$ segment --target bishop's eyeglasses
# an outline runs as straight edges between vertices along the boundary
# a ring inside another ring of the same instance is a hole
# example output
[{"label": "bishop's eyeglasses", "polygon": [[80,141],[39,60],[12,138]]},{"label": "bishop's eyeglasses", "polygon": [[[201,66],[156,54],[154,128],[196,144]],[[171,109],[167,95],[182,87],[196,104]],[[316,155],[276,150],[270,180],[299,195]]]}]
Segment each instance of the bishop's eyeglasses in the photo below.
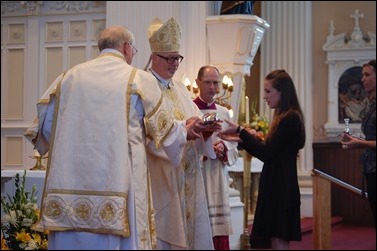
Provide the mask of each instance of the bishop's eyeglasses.
[{"label": "bishop's eyeglasses", "polygon": [[166,60],[168,62],[166,63],[173,64],[176,60],[179,64],[184,58],[184,57],[180,55],[176,56],[167,57],[161,56],[163,55],[156,54],[157,56]]}]

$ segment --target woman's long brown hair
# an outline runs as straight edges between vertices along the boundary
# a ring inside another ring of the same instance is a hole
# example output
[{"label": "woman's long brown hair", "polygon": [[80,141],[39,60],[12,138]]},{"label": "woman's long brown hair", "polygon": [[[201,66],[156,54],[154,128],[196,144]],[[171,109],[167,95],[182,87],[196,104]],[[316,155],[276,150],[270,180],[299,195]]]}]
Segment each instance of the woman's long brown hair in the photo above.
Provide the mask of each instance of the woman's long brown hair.
[{"label": "woman's long brown hair", "polygon": [[275,110],[272,122],[268,133],[265,140],[267,140],[273,135],[281,121],[283,120],[288,113],[294,112],[298,114],[301,119],[303,125],[300,132],[300,145],[301,149],[304,146],[306,137],[305,136],[305,131],[304,118],[299,102],[294,84],[292,79],[286,71],[282,69],[273,71],[266,76],[264,80],[272,80],[272,84],[273,88],[280,92],[281,95],[279,105]]}]

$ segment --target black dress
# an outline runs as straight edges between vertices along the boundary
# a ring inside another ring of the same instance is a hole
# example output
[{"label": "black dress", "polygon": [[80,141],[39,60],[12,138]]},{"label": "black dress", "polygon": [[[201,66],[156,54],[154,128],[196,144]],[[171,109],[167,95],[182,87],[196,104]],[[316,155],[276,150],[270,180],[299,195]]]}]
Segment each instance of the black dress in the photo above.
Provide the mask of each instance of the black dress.
[{"label": "black dress", "polygon": [[241,131],[240,136],[242,140],[241,146],[249,153],[264,162],[264,164],[260,179],[258,199],[250,241],[252,246],[258,247],[258,241],[260,240],[269,242],[271,237],[275,237],[289,241],[301,241],[300,204],[300,194],[297,173],[297,158],[299,149],[303,147],[304,142],[300,137],[300,133],[303,126],[302,121],[299,114],[295,112],[290,112],[283,118],[275,132],[264,144],[244,130]]},{"label": "black dress", "polygon": [[[375,227],[377,226],[376,221],[376,150],[372,148],[366,148],[361,157],[361,161],[363,165],[364,169],[364,174],[366,178],[367,184],[368,198],[373,214]],[[374,97],[373,100],[370,100],[366,110],[362,112],[362,120],[361,129],[365,136],[365,140],[371,141],[376,140],[376,100]]]}]

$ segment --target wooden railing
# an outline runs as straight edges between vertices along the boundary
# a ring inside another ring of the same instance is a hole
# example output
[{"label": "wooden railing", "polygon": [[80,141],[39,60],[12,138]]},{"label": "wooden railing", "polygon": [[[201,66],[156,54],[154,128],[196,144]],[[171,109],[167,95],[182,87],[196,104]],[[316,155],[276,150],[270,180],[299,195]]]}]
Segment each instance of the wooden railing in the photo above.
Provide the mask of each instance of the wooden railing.
[{"label": "wooden railing", "polygon": [[[340,142],[322,141],[313,143],[313,169],[321,171],[357,188],[362,189],[363,185],[363,167],[360,162],[360,157],[364,150],[360,148],[356,149],[353,148],[344,150]],[[342,217],[342,221],[347,224],[351,224],[367,226],[373,226],[373,216],[370,209],[368,201],[348,190],[336,185],[334,185],[331,190],[331,214],[334,216],[338,216]]]},{"label": "wooden railing", "polygon": [[[332,183],[345,189],[357,194],[361,195],[363,191],[351,185],[321,171],[314,168],[312,172],[313,180],[313,241],[315,250],[331,250],[331,185]],[[367,193],[363,193],[363,197],[367,198]]]}]

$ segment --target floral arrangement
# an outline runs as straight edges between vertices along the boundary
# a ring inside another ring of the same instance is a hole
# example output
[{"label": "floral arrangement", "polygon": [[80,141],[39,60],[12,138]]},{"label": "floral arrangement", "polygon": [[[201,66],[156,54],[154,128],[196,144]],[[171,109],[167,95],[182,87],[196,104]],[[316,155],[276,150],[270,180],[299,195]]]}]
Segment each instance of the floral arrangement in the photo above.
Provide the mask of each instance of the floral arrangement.
[{"label": "floral arrangement", "polygon": [[41,233],[31,229],[34,223],[36,223],[39,218],[40,213],[37,205],[36,186],[34,183],[31,193],[26,191],[25,192],[26,169],[21,180],[18,173],[16,174],[15,181],[16,190],[14,195],[12,198],[7,194],[8,201],[2,196],[1,201],[2,209],[4,214],[1,218],[1,228],[2,232],[1,241],[1,250],[30,250],[47,249],[48,244],[47,233]]},{"label": "floral arrangement", "polygon": [[269,127],[269,123],[266,115],[260,115],[256,113],[252,116],[250,127],[251,129],[255,129],[257,132],[258,137],[264,140],[266,135],[267,135]]},{"label": "floral arrangement", "polygon": [[257,131],[257,135],[263,142],[264,140],[266,135],[267,135],[269,127],[269,123],[268,119],[266,115],[259,115],[256,111],[256,102],[253,102],[251,105],[251,120],[250,124],[246,124],[246,127],[249,128],[253,129]]}]

